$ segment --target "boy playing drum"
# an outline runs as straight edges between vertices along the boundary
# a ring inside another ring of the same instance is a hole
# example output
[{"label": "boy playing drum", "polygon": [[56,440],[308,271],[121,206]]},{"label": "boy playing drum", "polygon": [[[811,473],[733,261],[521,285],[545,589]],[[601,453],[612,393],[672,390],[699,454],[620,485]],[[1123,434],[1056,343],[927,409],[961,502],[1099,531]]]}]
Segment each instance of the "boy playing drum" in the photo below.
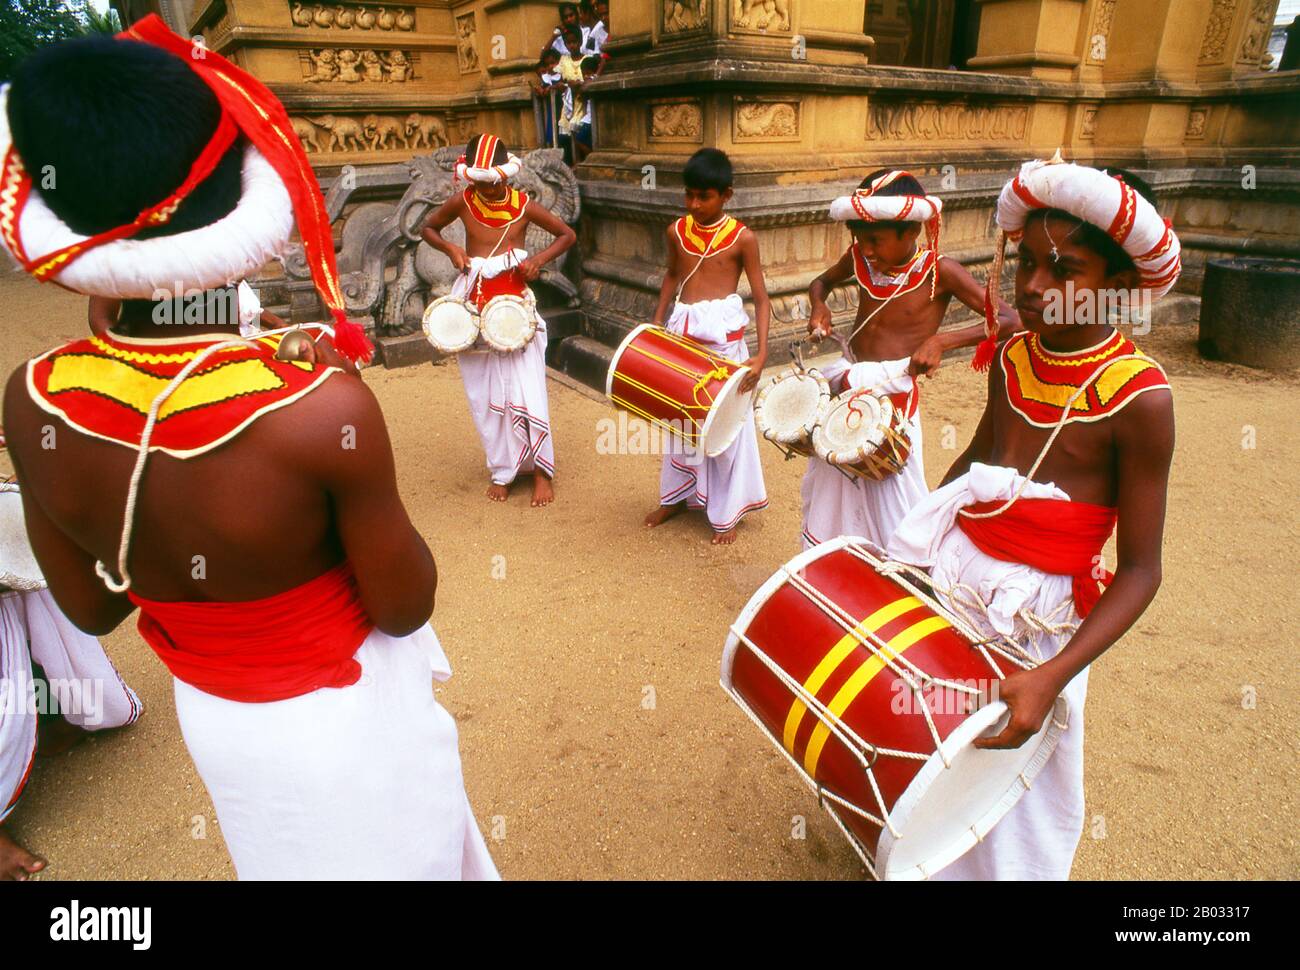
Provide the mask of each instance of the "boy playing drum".
[{"label": "boy playing drum", "polygon": [[[456,192],[427,219],[422,234],[424,241],[447,256],[460,273],[450,295],[473,302],[480,311],[494,296],[527,294],[527,282],[537,278],[543,265],[562,254],[577,241],[574,231],[548,210],[508,184],[522,164],[493,134],[474,135],[457,165],[456,177],[473,183],[462,192]],[[486,453],[491,480],[487,495],[492,501],[505,501],[516,477],[521,473],[533,474],[532,506],[546,506],[553,501],[554,454],[546,389],[546,328],[539,316],[536,336],[515,352],[464,352],[457,358],[471,411]],[[526,228],[531,221],[555,238],[538,256],[530,257],[524,247]],[[440,231],[458,218],[464,227],[466,248],[443,239]]]},{"label": "boy playing drum", "polygon": [[[760,264],[757,236],[723,209],[732,196],[732,164],[724,152],[707,147],[693,154],[683,172],[687,215],[675,221],[667,231],[668,262],[653,323],[702,344],[715,353],[743,363],[752,370],[739,385],[742,394],[755,388],[766,359],[770,305]],[[753,413],[748,411],[742,431],[725,451],[710,459],[698,451],[689,454],[669,435],[661,469],[660,506],[645,518],[646,527],[655,527],[688,508],[704,509],[714,532],[713,544],[734,543],[739,520],[749,512],[766,507],[767,501],[754,429]],[[736,288],[743,269],[749,281],[757,318],[758,353],[749,358],[745,336],[748,316]]]},{"label": "boy playing drum", "polygon": [[[818,339],[831,335],[831,312],[825,301],[833,286],[856,279],[860,296],[853,334],[844,357],[823,370],[834,395],[850,388],[869,388],[908,408],[911,455],[901,471],[880,481],[849,478],[821,459],[810,459],[802,487],[804,548],[841,535],[861,535],[882,548],[909,508],[926,495],[917,394],[909,395],[917,375],[935,373],[946,351],[977,344],[984,334],[981,324],[939,334],[939,328],[952,296],[983,314],[984,293],[963,265],[938,253],[941,200],[926,193],[917,179],[903,171],[881,170],[870,174],[853,195],[833,200],[830,216],[846,222],[854,241],[838,262],[811,283],[809,331]],[[1006,335],[1018,327],[1014,312],[1000,302],[998,316]],[[927,229],[928,247],[917,246],[923,225]]]},{"label": "boy playing drum", "polygon": [[[1166,294],[1180,273],[1179,242],[1139,180],[1053,160],[1028,162],[1002,190],[997,209],[998,226],[1019,243],[1015,302],[1027,330],[1003,344],[989,373],[987,406],[970,444],[949,470],[943,486],[915,506],[898,527],[888,548],[890,557],[930,569],[936,592],[948,601],[957,586],[982,609],[974,620],[988,630],[1013,636],[1043,661],[1033,670],[1011,672],[998,686],[998,697],[1010,707],[1010,721],[997,736],[975,741],[980,748],[1017,748],[1039,728],[1061,693],[1069,704],[1069,726],[1030,790],[976,848],[940,873],[942,879],[1066,879],[1084,822],[1082,717],[1088,665],[1119,639],[1142,614],[1160,586],[1162,533],[1175,427],[1171,392],[1163,371],[1108,322],[1082,311],[1107,294]],[[1103,566],[1102,550],[1118,520],[1118,565],[1112,579]],[[994,320],[987,319],[988,336],[976,360],[994,355]],[[990,280],[999,278],[997,256]]]}]

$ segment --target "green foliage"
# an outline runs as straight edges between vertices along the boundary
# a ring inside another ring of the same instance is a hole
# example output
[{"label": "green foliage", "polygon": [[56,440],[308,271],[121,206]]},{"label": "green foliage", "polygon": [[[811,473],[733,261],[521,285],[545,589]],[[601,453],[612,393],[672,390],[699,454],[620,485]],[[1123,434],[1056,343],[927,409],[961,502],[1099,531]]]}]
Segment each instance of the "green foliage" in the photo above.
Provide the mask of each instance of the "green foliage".
[{"label": "green foliage", "polygon": [[17,64],[37,48],[69,38],[94,33],[115,33],[121,30],[117,12],[110,9],[102,15],[85,0],[0,0],[0,83],[9,81]]}]

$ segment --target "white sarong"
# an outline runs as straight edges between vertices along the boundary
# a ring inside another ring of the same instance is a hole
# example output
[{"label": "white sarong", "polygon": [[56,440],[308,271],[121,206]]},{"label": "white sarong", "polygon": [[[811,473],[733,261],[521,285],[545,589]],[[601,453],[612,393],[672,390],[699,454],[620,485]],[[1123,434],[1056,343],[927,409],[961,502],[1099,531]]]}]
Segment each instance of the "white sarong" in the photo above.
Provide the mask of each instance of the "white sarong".
[{"label": "white sarong", "polygon": [[70,723],[89,731],[122,727],[135,721],[143,710],[137,695],[125,684],[97,639],[80,631],[64,615],[47,589],[0,594],[0,822],[14,809],[29,774],[36,751],[39,701],[33,677],[33,662],[42,668],[48,689],[47,697],[57,699],[59,713]]},{"label": "white sarong", "polygon": [[[1014,469],[974,463],[968,473],[936,491],[914,507],[897,528],[888,546],[889,557],[929,569],[937,595],[959,583],[975,590],[987,609],[987,619],[965,610],[990,636],[994,631],[1011,636],[1042,661],[1054,656],[1068,641],[1068,636],[1055,637],[1030,630],[1017,615],[1022,609],[1055,623],[1079,622],[1073,603],[1073,581],[1071,576],[1048,574],[1023,564],[997,560],[980,551],[955,522],[958,510],[977,502],[1006,501],[1024,480]],[[1084,822],[1083,755],[1083,714],[1088,672],[1085,668],[1062,692],[1068,703],[1068,726],[1028,792],[976,847],[933,877],[945,880],[1067,880]],[[1051,484],[1030,482],[1021,497],[1070,501],[1065,492]]]},{"label": "white sarong", "polygon": [[[518,475],[537,471],[554,478],[554,454],[547,399],[545,354],[547,343],[545,324],[539,314],[536,334],[522,350],[506,354],[493,351],[469,350],[458,355],[458,363],[471,413],[485,450],[486,462],[493,484],[511,484]],[[525,251],[518,249],[490,258],[472,257],[470,270],[456,278],[449,295],[465,299],[480,273],[487,280],[511,269],[528,257]]]},{"label": "white sarong", "polygon": [[[758,450],[752,409],[747,412],[743,426],[733,443],[718,456],[709,459],[701,450],[688,448],[674,435],[664,435],[665,446],[660,477],[660,505],[665,506],[686,502],[689,508],[704,509],[714,531],[719,534],[733,529],[747,513],[766,507],[767,499]],[[677,303],[665,327],[671,333],[686,336],[706,346],[713,352],[738,362],[746,361],[749,356],[743,332],[749,320],[740,296],[732,293],[726,299],[701,301],[691,304]],[[737,340],[727,338],[741,332]]]},{"label": "white sarong", "polygon": [[[881,548],[885,547],[894,531],[913,506],[928,494],[923,462],[923,445],[920,408],[910,421],[909,434],[911,448],[908,460],[900,472],[880,481],[850,477],[819,458],[810,458],[801,488],[802,506],[802,547],[806,549],[842,535],[863,536]],[[841,357],[820,372],[834,385],[846,373],[848,388],[873,388],[882,394],[908,392],[914,379],[906,373],[910,358],[884,362],[853,362]]]},{"label": "white sarong", "polygon": [[301,696],[268,703],[242,703],[210,695],[177,679],[174,683],[178,718],[187,747],[215,805],[218,822],[240,879],[315,880],[446,880],[499,878],[469,806],[462,778],[455,720],[436,702],[431,680],[448,680],[451,668],[429,624],[409,636],[394,639],[374,629],[354,654],[363,671],[358,683],[342,688],[323,688]]}]

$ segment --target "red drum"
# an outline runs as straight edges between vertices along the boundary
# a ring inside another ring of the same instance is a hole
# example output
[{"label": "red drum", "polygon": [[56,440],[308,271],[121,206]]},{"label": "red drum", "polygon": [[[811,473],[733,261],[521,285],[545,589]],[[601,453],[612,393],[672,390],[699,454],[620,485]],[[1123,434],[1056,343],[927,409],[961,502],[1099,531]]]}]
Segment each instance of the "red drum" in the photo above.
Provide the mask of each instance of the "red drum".
[{"label": "red drum", "polygon": [[633,330],[616,350],[607,375],[606,395],[615,405],[670,431],[690,446],[710,457],[723,453],[741,431],[750,412],[752,393],[740,393],[739,386],[750,369],[716,354],[701,344],[652,325],[642,325]]},{"label": "red drum", "polygon": [[972,700],[1013,669],[1033,665],[1024,651],[1005,638],[984,639],[965,621],[942,606],[923,585],[913,583],[869,550],[866,540],[845,536],[797,555],[757,591],[731,629],[722,660],[721,685],[801,773],[876,879],[926,879],[973,847],[1017,801],[1054,750],[1068,717],[1063,697],[1038,733],[1017,750],[979,750],[970,745],[976,737],[998,733],[1005,724],[1006,705],[996,699],[968,714]]}]

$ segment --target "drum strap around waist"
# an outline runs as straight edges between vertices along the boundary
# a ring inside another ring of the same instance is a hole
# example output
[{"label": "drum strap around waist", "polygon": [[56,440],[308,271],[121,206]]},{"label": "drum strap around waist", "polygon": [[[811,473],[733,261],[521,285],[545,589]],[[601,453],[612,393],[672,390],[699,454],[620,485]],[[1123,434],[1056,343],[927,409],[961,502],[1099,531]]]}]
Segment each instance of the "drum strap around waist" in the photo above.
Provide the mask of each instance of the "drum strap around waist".
[{"label": "drum strap around waist", "polygon": [[[1023,564],[1046,573],[1072,576],[1075,608],[1081,619],[1089,614],[1101,596],[1099,585],[1109,585],[1114,575],[1102,566],[1101,553],[1117,522],[1117,509],[1094,504],[1056,499],[1021,499],[990,518],[974,518],[959,514],[956,520],[959,527],[980,551],[998,560]],[[979,515],[999,509],[1004,502],[976,502],[961,511]]]},{"label": "drum strap around waist", "polygon": [[129,599],[141,609],[137,629],[176,678],[214,696],[241,702],[268,702],[299,696],[324,687],[346,687],[358,681],[362,670],[353,656],[374,627],[363,606],[351,566],[346,562],[291,590],[259,600],[234,602],[166,602],[147,600],[128,590]]}]

